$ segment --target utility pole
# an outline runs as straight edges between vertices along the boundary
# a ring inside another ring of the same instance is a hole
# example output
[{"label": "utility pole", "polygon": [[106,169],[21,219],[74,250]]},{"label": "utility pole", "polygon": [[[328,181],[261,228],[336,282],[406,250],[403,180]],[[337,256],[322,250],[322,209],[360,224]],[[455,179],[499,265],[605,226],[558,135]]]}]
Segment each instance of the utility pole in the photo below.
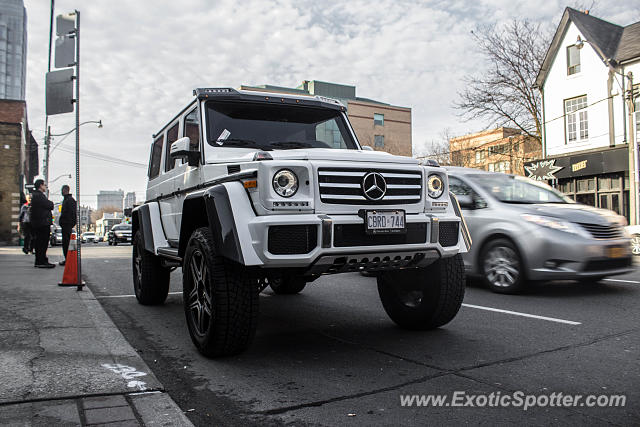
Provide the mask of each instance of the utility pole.
[{"label": "utility pole", "polygon": [[635,132],[633,116],[635,108],[633,86],[633,76],[632,72],[628,72],[627,77],[627,101],[628,127],[629,137],[628,141],[629,157],[629,199],[630,225],[636,225],[640,223],[640,209],[639,196],[638,192],[640,188],[640,177],[638,151],[638,143]]},{"label": "utility pole", "polygon": [[76,67],[75,77],[76,91],[75,102],[76,130],[75,128],[76,142],[76,186],[77,208],[77,291],[81,291],[83,287],[81,272],[81,241],[80,234],[82,225],[81,208],[80,185],[80,112],[79,101],[80,97],[79,90],[80,86],[79,82],[80,68],[80,12],[75,9],[76,23],[75,34],[76,48],[75,69]]}]

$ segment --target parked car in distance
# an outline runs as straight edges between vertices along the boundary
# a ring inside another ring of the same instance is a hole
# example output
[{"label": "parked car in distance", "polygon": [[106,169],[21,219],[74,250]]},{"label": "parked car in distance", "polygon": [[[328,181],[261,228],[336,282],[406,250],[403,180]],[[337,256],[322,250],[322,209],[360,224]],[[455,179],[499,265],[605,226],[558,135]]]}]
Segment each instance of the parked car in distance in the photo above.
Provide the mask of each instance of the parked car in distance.
[{"label": "parked car in distance", "polygon": [[640,225],[632,225],[625,227],[627,234],[630,238],[631,251],[634,256],[640,255]]},{"label": "parked car in distance", "polygon": [[632,271],[630,241],[624,229],[627,220],[614,212],[576,203],[547,185],[525,177],[466,168],[448,167],[450,191],[457,196],[474,243],[471,250],[463,255],[467,275],[482,277],[491,290],[501,293],[514,293],[522,290],[527,281],[566,280],[577,280],[585,282],[594,282],[606,277]]},{"label": "parked car in distance", "polygon": [[50,246],[62,245],[62,228],[58,226],[53,225],[52,227],[51,225],[50,242]]},{"label": "parked car in distance", "polygon": [[81,234],[82,243],[98,243],[98,240],[95,234],[95,232],[92,232],[88,231]]},{"label": "parked car in distance", "polygon": [[119,243],[131,243],[132,230],[132,226],[130,224],[123,223],[117,224],[112,227],[108,234],[108,241],[109,245],[116,245]]}]

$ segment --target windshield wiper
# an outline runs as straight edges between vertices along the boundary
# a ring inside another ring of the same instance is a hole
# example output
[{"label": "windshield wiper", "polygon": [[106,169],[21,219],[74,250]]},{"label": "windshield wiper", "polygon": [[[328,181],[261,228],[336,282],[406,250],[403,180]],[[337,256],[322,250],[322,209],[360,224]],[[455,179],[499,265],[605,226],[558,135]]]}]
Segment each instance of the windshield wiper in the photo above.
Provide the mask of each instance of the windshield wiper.
[{"label": "windshield wiper", "polygon": [[279,141],[277,142],[271,142],[269,143],[271,147],[279,148],[284,149],[309,148],[313,148],[313,145],[311,143],[298,141]]},{"label": "windshield wiper", "polygon": [[215,141],[219,146],[227,146],[242,147],[251,148],[258,148],[267,151],[272,150],[268,147],[265,147],[255,141],[247,139],[237,139],[232,138],[228,139],[219,139]]}]

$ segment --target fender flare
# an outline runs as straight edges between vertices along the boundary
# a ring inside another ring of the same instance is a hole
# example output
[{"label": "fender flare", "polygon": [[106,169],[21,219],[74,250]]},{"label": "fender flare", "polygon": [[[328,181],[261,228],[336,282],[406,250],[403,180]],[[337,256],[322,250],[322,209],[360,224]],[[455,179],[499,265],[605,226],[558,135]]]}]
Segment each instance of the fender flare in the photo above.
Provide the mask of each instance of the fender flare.
[{"label": "fender flare", "polygon": [[191,233],[196,229],[203,226],[208,226],[213,236],[215,253],[219,255],[244,265],[244,258],[242,252],[242,248],[236,227],[229,195],[225,185],[220,184],[209,188],[206,191],[188,195],[184,200],[183,205],[179,244],[179,256],[184,257]]},{"label": "fender flare", "polygon": [[144,204],[133,209],[132,214],[132,240],[138,230],[142,231],[144,242],[144,249],[152,253],[155,253],[151,216],[148,204]]}]

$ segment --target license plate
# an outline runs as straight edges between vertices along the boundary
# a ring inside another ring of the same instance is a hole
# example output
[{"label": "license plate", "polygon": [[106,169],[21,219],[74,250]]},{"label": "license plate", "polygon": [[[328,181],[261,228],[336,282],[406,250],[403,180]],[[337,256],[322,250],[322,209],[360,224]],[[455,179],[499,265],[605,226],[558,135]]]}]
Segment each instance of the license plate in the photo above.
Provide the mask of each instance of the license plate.
[{"label": "license plate", "polygon": [[609,247],[607,250],[607,254],[609,258],[621,258],[626,256],[626,252],[625,248],[621,247]]},{"label": "license plate", "polygon": [[405,218],[405,210],[367,210],[365,217],[365,229],[368,234],[400,233],[406,233]]}]

